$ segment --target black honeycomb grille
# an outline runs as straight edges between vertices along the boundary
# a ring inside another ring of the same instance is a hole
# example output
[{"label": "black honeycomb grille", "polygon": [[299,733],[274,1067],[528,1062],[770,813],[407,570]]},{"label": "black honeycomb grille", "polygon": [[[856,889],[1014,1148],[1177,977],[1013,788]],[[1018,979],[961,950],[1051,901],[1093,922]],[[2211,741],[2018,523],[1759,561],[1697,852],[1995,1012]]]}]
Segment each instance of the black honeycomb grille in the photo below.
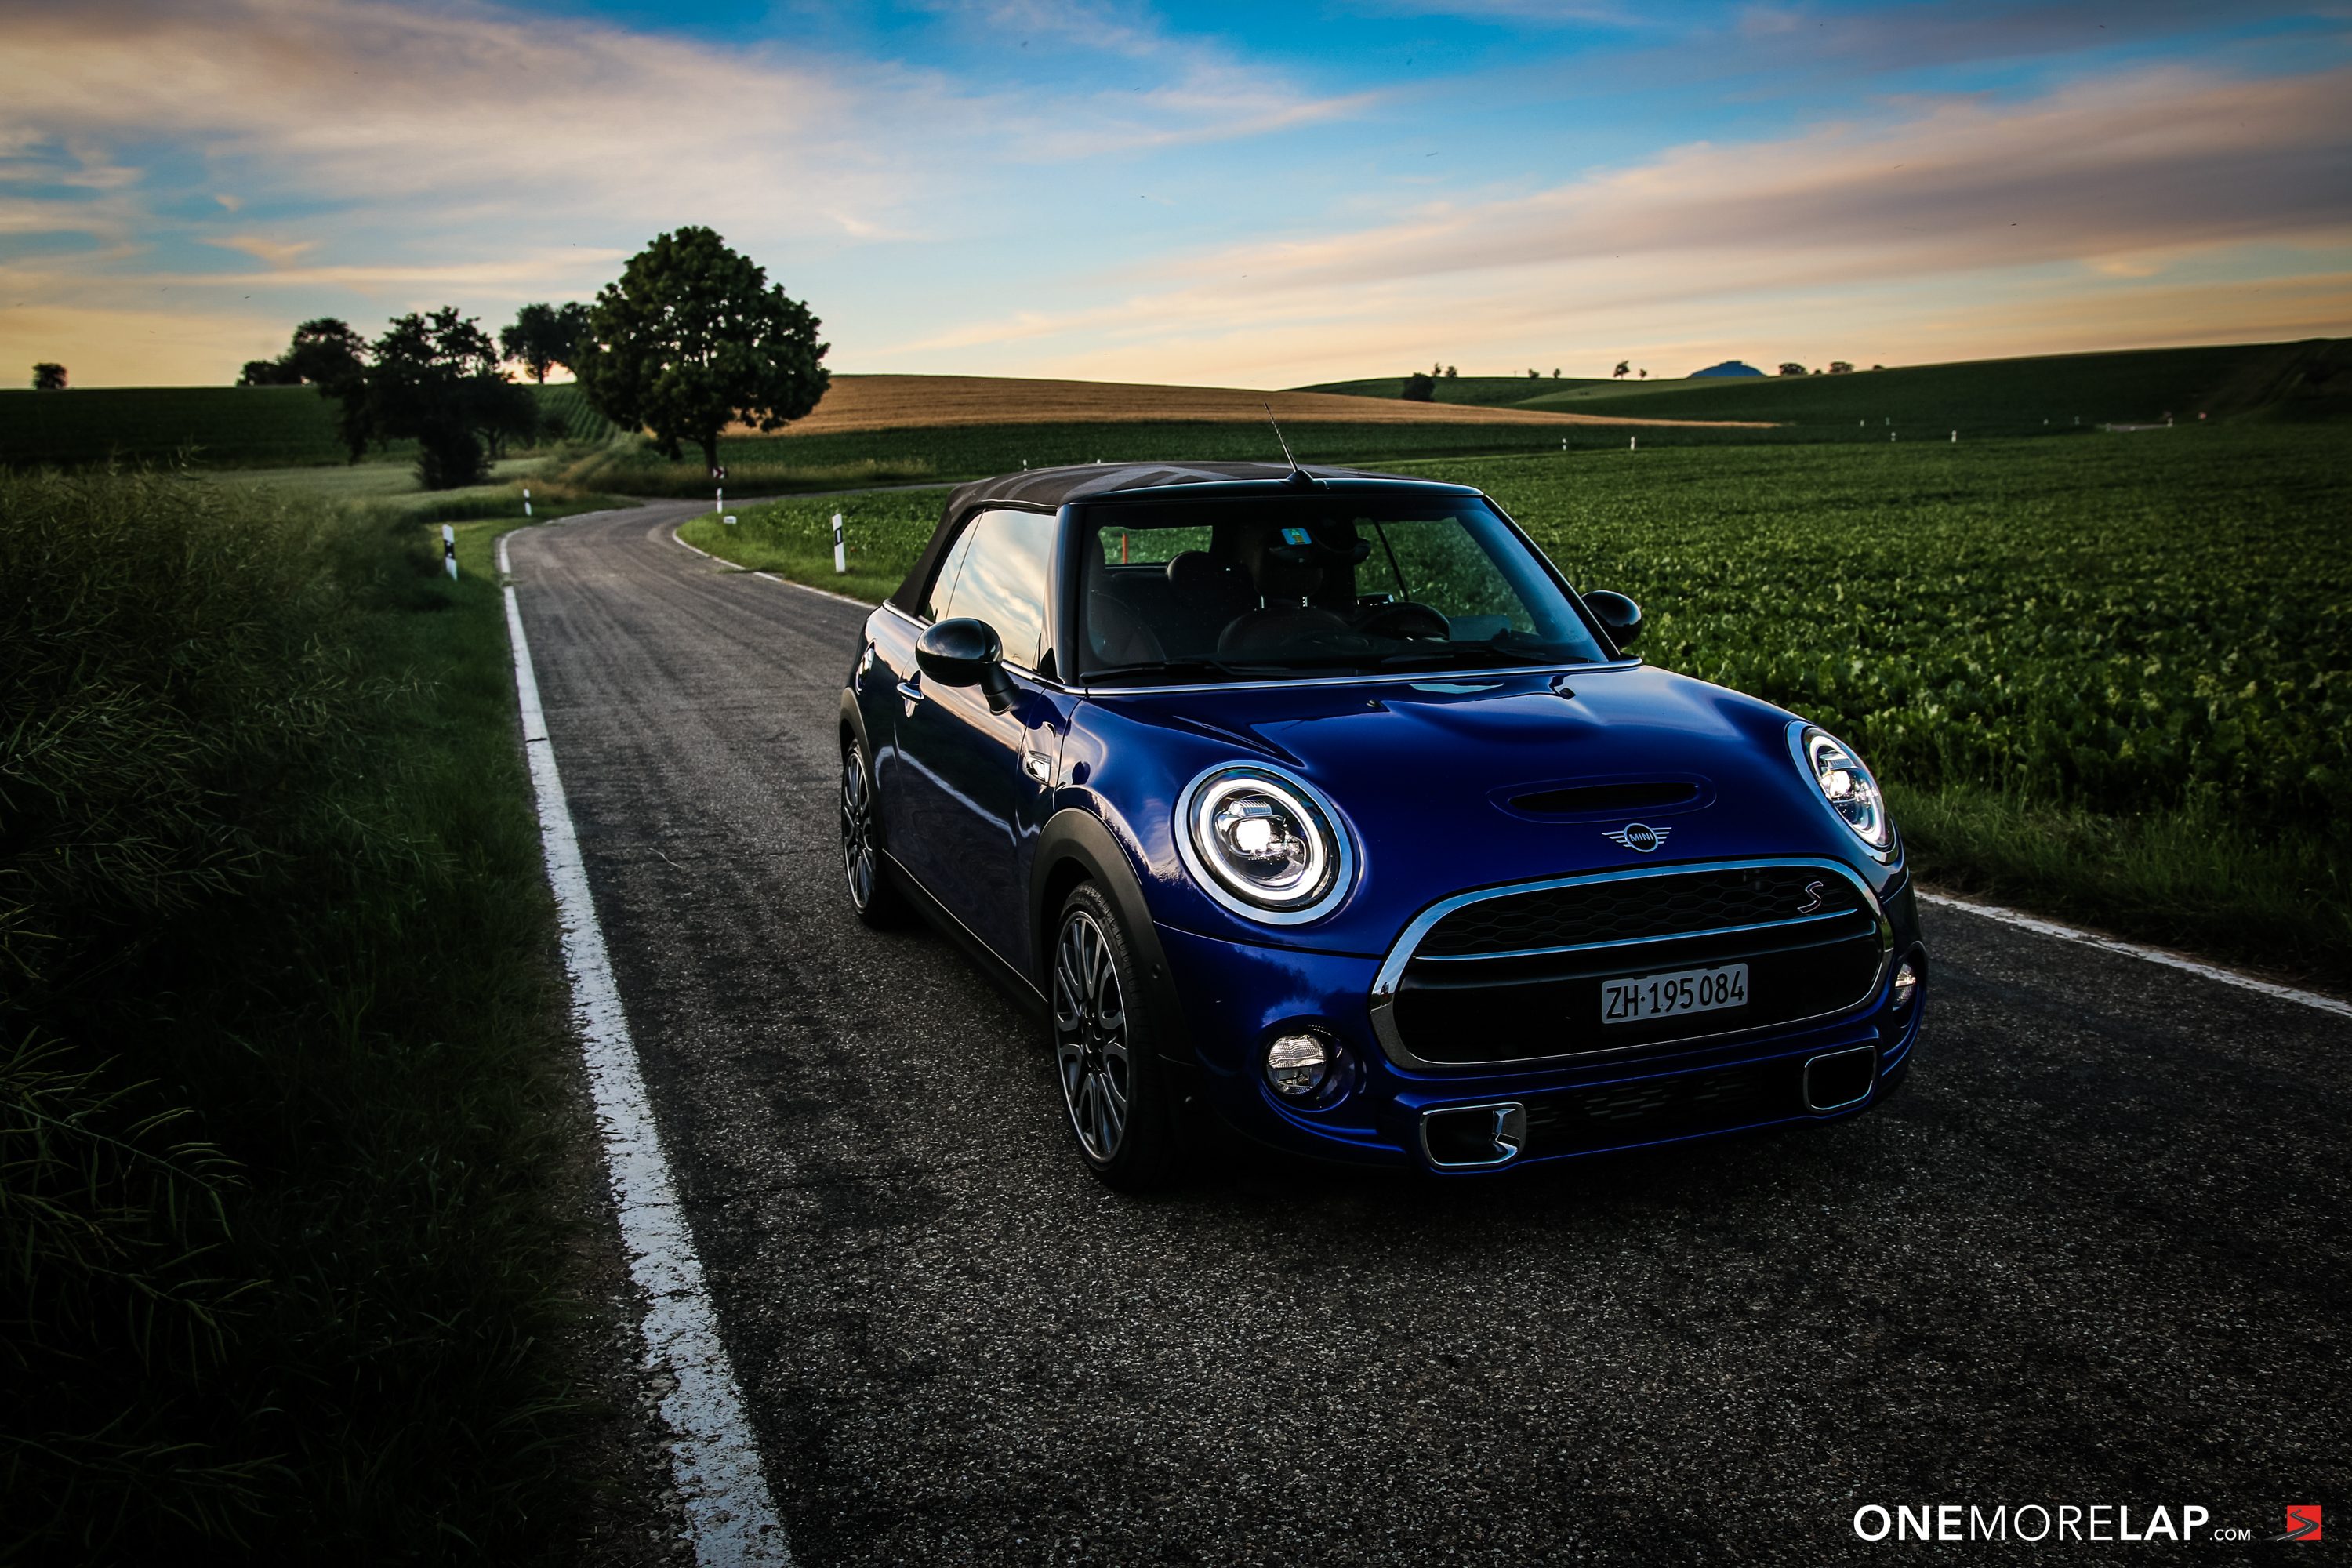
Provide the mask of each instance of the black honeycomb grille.
[{"label": "black honeycomb grille", "polygon": [[1841,875],[1809,867],[1773,867],[1731,870],[1709,870],[1589,883],[1484,900],[1451,912],[1431,930],[1417,948],[1417,957],[1458,957],[1662,937],[1856,910],[1864,906],[1856,889]]}]

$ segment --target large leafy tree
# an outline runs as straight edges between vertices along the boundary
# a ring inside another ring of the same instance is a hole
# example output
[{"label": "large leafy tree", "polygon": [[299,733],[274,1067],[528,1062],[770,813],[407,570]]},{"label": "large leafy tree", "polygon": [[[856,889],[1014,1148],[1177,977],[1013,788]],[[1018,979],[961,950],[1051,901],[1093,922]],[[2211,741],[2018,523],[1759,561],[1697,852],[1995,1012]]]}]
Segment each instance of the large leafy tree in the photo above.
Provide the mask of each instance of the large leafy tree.
[{"label": "large leafy tree", "polygon": [[817,317],[767,279],[764,269],[734,251],[710,228],[689,226],[660,236],[629,262],[621,279],[603,289],[588,313],[588,336],[572,367],[596,409],[625,427],[647,429],[663,454],[675,459],[683,442],[693,442],[716,468],[719,434],[731,424],[744,423],[766,433],[813,410],[828,385]]},{"label": "large leafy tree", "polygon": [[538,384],[544,384],[548,370],[556,365],[572,368],[578,346],[587,336],[588,307],[573,300],[558,307],[541,301],[520,306],[515,321],[499,331],[499,342],[506,360],[522,364]]},{"label": "large leafy tree", "polygon": [[32,387],[37,391],[64,390],[68,384],[68,371],[64,364],[55,362],[38,362],[33,367]]},{"label": "large leafy tree", "polygon": [[240,385],[312,384],[326,389],[346,384],[362,371],[367,348],[366,341],[342,320],[320,317],[296,327],[289,347],[277,360],[247,362],[239,379]]},{"label": "large leafy tree", "polygon": [[487,461],[509,437],[529,437],[537,427],[537,403],[530,390],[510,381],[501,368],[496,343],[474,319],[463,316],[455,307],[396,318],[353,365],[320,389],[340,401],[342,437],[354,459],[371,445],[407,437],[418,441],[418,477],[426,489],[445,489],[476,482],[485,476]]}]

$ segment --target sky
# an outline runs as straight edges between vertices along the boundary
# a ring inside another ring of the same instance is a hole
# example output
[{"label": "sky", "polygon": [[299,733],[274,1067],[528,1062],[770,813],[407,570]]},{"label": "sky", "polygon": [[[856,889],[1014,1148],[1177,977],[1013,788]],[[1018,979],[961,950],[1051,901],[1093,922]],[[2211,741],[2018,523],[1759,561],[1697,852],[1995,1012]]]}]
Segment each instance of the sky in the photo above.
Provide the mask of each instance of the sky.
[{"label": "sky", "polygon": [[394,314],[454,303],[495,329],[526,300],[588,300],[656,232],[708,224],[822,317],[835,373],[933,372],[1275,387],[1456,363],[1464,374],[1605,375],[1618,360],[1673,376],[1720,361],[1890,363],[2352,333],[2352,4],[1664,4],[1650,0],[1365,0],[1292,6],[1054,0],[866,5],[744,0],[692,7],[615,0],[392,4],[380,0],[0,0],[0,377],[59,360],[76,385],[226,384],[310,316],[338,315],[372,336]]}]

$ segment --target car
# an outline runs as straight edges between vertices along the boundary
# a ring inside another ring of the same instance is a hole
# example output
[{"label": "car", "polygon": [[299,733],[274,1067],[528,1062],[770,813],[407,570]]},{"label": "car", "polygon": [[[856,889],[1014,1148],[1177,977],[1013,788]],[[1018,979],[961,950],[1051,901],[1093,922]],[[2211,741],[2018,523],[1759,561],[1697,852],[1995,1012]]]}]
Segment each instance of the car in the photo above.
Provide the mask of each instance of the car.
[{"label": "car", "polygon": [[1236,1134],[1295,1153],[1460,1177],[1761,1127],[1839,1121],[1885,1101],[1906,1073],[1924,1015],[1927,964],[1901,842],[1876,779],[1847,744],[1794,713],[1632,656],[1643,614],[1625,595],[1577,590],[1496,502],[1475,489],[1395,475],[1281,464],[1117,463],[1015,473],[959,487],[904,584],[868,617],[840,704],[840,835],[849,900],[869,926],[925,915],[1043,1017],[1079,1156],[1114,1187],[1148,1189]]}]

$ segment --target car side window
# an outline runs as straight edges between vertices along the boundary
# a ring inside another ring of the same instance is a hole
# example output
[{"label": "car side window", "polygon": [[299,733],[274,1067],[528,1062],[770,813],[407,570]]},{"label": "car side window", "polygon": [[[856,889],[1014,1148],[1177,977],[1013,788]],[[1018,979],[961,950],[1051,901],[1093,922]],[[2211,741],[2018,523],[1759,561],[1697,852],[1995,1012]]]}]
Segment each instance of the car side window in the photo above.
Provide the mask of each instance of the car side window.
[{"label": "car side window", "polygon": [[1058,519],[1055,514],[1009,510],[982,511],[969,522],[941,567],[932,597],[935,618],[971,617],[984,622],[999,633],[1006,663],[1033,669],[1037,666],[1045,637],[1047,585]]},{"label": "car side window", "polygon": [[921,606],[921,614],[925,619],[934,621],[950,616],[955,586],[960,577],[965,559],[970,553],[976,532],[976,519],[965,526],[942,558]]}]

